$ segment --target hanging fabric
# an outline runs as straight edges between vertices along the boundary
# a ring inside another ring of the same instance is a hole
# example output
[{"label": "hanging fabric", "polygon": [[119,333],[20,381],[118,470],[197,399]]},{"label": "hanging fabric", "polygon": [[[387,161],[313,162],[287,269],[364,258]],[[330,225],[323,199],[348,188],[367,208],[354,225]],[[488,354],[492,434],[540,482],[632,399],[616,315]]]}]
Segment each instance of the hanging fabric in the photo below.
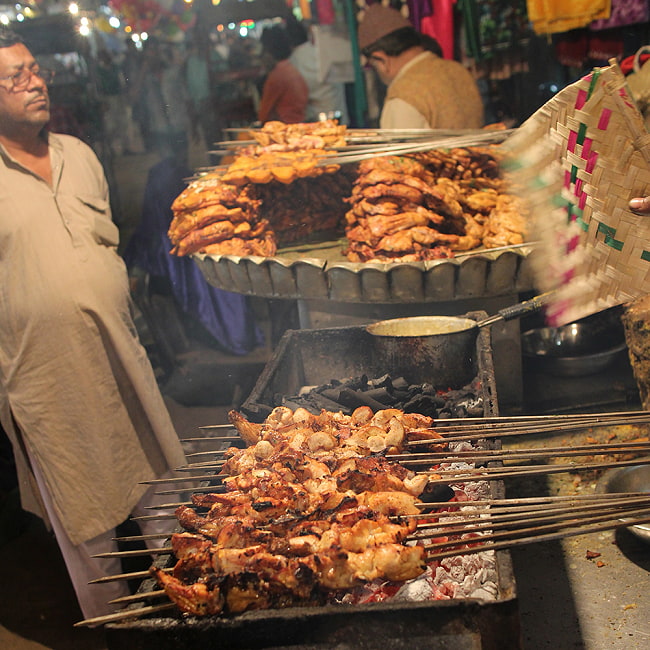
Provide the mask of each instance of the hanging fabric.
[{"label": "hanging fabric", "polygon": [[611,13],[611,0],[527,0],[528,17],[536,34],[552,34],[585,27],[595,20],[608,19]]},{"label": "hanging fabric", "polygon": [[595,31],[609,29],[648,22],[650,19],[650,2],[647,0],[611,0],[611,13],[609,18],[593,21],[588,28]]},{"label": "hanging fabric", "polygon": [[463,23],[466,36],[467,50],[468,55],[479,61],[492,58],[498,54],[518,46],[525,42],[531,35],[526,8],[526,0],[462,0],[458,0],[458,5],[463,17]]},{"label": "hanging fabric", "polygon": [[316,6],[316,12],[319,24],[324,25],[330,25],[335,23],[336,15],[332,0],[316,0],[315,4]]},{"label": "hanging fabric", "polygon": [[436,39],[442,48],[444,58],[449,59],[454,59],[454,6],[457,0],[430,0],[433,8],[426,15],[422,15],[419,23],[421,32],[430,36]]}]

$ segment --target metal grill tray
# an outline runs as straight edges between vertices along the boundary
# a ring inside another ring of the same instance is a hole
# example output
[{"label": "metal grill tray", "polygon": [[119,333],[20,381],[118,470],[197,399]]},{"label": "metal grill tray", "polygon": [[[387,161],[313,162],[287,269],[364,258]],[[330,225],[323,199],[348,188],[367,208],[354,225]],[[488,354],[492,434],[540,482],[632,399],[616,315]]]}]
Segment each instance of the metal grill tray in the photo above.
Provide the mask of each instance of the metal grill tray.
[{"label": "metal grill tray", "polygon": [[[304,330],[289,330],[283,336],[248,397],[240,408],[252,421],[262,421],[274,403],[274,395],[294,396],[303,386],[316,386],[328,383],[332,380],[358,376],[365,374],[370,378],[379,377],[395,369],[388,367],[389,361],[383,358],[383,348],[373,346],[374,337],[367,332],[365,327],[355,326]],[[498,405],[489,329],[479,329],[474,354],[463,359],[453,358],[437,368],[412,367],[413,376],[404,376],[409,383],[416,374],[419,380],[426,381],[438,389],[461,388],[476,378],[480,380],[485,416],[498,415]],[[484,311],[466,313],[464,317],[477,320],[488,316]]]},{"label": "metal grill tray", "polygon": [[279,250],[275,257],[193,255],[207,282],[215,287],[241,294],[276,299],[326,300],[357,303],[407,303],[436,302],[503,295],[528,291],[534,287],[529,257],[534,248],[533,244],[518,247],[480,251],[454,258],[412,263],[349,263],[342,253],[346,240],[326,242],[306,244]]},{"label": "metal grill tray", "polygon": [[[167,616],[155,616],[104,626],[109,650],[169,650],[210,647],[234,650],[249,648],[305,650],[309,648],[323,650],[327,648],[379,650],[417,648],[436,650],[451,648],[455,650],[497,650],[522,647],[516,585],[509,551],[498,551],[496,555],[498,596],[496,600],[458,599],[417,602],[388,602],[367,604],[292,608],[251,611],[236,616],[199,618],[174,613]],[[344,327],[315,330],[289,330],[284,335],[250,395],[241,408],[252,421],[262,418],[274,393],[293,395],[302,385],[316,385],[338,377],[385,372],[381,358],[373,357],[368,344],[368,335],[364,327]],[[499,415],[489,330],[479,330],[475,354],[470,359],[458,360],[458,372],[436,377],[433,368],[431,380],[434,384],[459,388],[469,376],[480,379],[485,416]],[[505,496],[503,481],[491,481],[491,492],[494,499]],[[142,582],[139,592],[144,593],[157,588],[152,578]],[[484,311],[465,314],[477,321],[487,316]],[[161,557],[155,564],[164,568],[170,560]]]}]

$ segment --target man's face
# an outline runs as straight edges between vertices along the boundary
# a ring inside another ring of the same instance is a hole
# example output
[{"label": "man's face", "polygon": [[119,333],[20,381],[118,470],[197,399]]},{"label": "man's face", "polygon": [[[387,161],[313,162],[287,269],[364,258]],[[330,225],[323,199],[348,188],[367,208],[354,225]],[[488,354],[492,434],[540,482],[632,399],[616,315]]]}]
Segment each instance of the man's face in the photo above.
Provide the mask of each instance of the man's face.
[{"label": "man's face", "polygon": [[367,60],[377,73],[379,77],[384,84],[389,85],[392,80],[395,76],[393,72],[391,59],[383,51],[378,51],[368,55]]},{"label": "man's face", "polygon": [[20,84],[19,88],[14,87],[13,77],[22,71],[35,71],[39,68],[34,58],[28,49],[22,44],[17,44],[10,47],[0,48],[0,131],[10,133],[13,128],[32,124],[36,127],[41,128],[47,123],[50,117],[50,106],[46,82],[36,74],[32,74],[25,85]]}]

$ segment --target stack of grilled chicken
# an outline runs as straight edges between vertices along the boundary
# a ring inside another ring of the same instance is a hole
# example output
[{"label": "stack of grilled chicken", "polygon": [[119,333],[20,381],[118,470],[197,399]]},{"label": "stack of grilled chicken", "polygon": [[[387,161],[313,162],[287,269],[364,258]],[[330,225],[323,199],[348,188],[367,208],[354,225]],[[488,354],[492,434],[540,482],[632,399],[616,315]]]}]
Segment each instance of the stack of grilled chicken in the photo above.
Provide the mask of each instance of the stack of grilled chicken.
[{"label": "stack of grilled chicken", "polygon": [[406,156],[388,156],[363,161],[360,165],[349,202],[353,205],[346,215],[347,259],[356,262],[412,262],[452,257],[455,251],[466,251],[482,245],[489,248],[523,243],[525,227],[524,210],[518,198],[505,192],[504,182],[499,176],[497,150],[493,148],[464,148],[447,151],[434,151]]},{"label": "stack of grilled chicken", "polygon": [[499,146],[439,149],[399,156],[387,155],[365,159],[360,163],[336,164],[336,150],[346,144],[346,129],[333,123],[287,125],[275,121],[252,133],[257,143],[240,147],[228,169],[218,169],[193,181],[173,203],[174,218],[168,232],[175,256],[193,253],[274,256],[279,245],[314,239],[348,237],[344,255],[352,262],[411,262],[453,257],[456,251],[522,244],[525,236],[525,212],[520,200],[508,192],[500,171]]},{"label": "stack of grilled chicken", "polygon": [[181,610],[196,615],[209,615],[299,604],[321,604],[346,591],[377,580],[401,582],[420,576],[426,569],[425,550],[421,544],[406,543],[406,537],[414,532],[417,520],[401,517],[420,514],[418,503],[429,479],[375,453],[400,453],[408,441],[419,440],[438,448],[441,443],[440,435],[430,429],[432,418],[391,409],[374,413],[364,406],[347,415],[323,411],[317,416],[303,409],[275,408],[263,424],[253,424],[234,411],[230,419],[248,446],[244,450],[231,448],[221,474],[223,486],[212,493],[192,495],[193,507],[179,506],[176,517],[187,532],[172,535],[172,545],[178,561],[171,574],[151,568],[160,585]]}]

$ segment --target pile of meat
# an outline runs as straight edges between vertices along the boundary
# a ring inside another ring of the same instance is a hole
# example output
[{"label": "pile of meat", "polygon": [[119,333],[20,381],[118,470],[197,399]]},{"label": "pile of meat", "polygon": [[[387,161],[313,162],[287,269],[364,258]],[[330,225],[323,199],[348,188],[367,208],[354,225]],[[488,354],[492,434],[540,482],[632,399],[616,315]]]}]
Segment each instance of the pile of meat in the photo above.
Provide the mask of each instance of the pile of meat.
[{"label": "pile of meat", "polygon": [[259,215],[260,202],[249,189],[223,183],[220,177],[211,175],[189,185],[172,203],[173,218],[167,233],[173,247],[171,253],[182,256],[194,253],[273,256],[277,249],[276,238],[268,222]]},{"label": "pile of meat", "polygon": [[335,165],[328,165],[325,160],[328,153],[323,147],[332,146],[344,138],[345,128],[329,122],[297,125],[270,122],[254,134],[260,144],[242,148],[225,171],[217,170],[196,179],[172,203],[173,219],[168,230],[168,236],[172,245],[171,253],[180,256],[199,252],[212,255],[274,256],[278,245],[308,239],[318,233],[340,234],[346,207],[344,200],[351,190],[350,173]]},{"label": "pile of meat", "polygon": [[336,120],[326,120],[310,123],[288,124],[278,121],[268,121],[260,129],[251,131],[253,137],[257,144],[249,148],[242,149],[242,153],[249,155],[255,155],[275,151],[303,151],[311,149],[323,150],[346,146],[346,140],[347,126],[339,124]]},{"label": "pile of meat", "polygon": [[493,148],[469,148],[427,152],[410,156],[388,156],[364,161],[360,165],[349,202],[353,205],[346,215],[346,234],[349,244],[345,254],[350,261],[365,262],[419,261],[453,257],[453,251],[470,250],[482,245],[488,248],[523,243],[525,229],[524,210],[519,199],[504,192],[504,182],[499,178],[498,149]]},{"label": "pile of meat", "polygon": [[343,254],[352,262],[420,261],[451,257],[457,252],[484,246],[490,248],[523,243],[525,234],[524,210],[519,199],[506,192],[500,173],[498,147],[475,147],[432,151],[404,156],[375,157],[356,165],[327,164],[334,148],[345,144],[346,128],[331,122],[288,125],[272,121],[252,134],[257,144],[241,147],[230,165],[194,180],[172,205],[174,217],[168,232],[174,255],[187,255],[192,253],[273,256],[279,245],[326,237],[336,239],[345,234],[348,242]]},{"label": "pile of meat", "polygon": [[[391,409],[375,412],[364,406],[349,415],[324,411],[316,416],[303,409],[276,408],[261,425],[250,422],[237,412],[231,412],[231,420],[248,446],[244,449],[229,448],[220,483],[212,493],[192,495],[193,507],[180,506],[175,513],[186,532],[173,534],[171,542],[177,561],[171,574],[153,566],[151,571],[170,598],[184,612],[196,615],[234,614],[255,609],[335,602],[367,602],[398,593],[422,592],[412,581],[422,577],[433,597],[446,598],[458,596],[467,577],[462,571],[447,570],[442,563],[429,564],[417,525],[427,493],[428,475],[411,471],[383,455],[401,453],[409,441],[419,440],[428,449],[444,448],[439,435],[431,428],[432,418]],[[490,592],[487,582],[495,577],[486,562],[482,579],[475,576],[473,588]],[[460,583],[452,586],[454,572]],[[436,520],[429,512],[427,521]]]}]

